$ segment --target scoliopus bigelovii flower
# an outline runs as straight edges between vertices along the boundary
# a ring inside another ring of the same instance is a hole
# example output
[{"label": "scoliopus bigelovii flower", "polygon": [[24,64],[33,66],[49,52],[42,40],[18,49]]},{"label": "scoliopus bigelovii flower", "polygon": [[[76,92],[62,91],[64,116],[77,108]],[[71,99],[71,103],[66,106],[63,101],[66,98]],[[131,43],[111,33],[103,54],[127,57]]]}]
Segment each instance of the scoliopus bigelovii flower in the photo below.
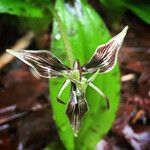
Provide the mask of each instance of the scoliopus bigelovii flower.
[{"label": "scoliopus bigelovii flower", "polygon": [[[109,101],[107,97],[99,88],[95,86],[92,82],[96,77],[99,74],[106,73],[112,70],[116,64],[118,53],[121,47],[128,28],[128,26],[126,26],[121,32],[105,44],[98,46],[94,54],[89,61],[85,64],[81,66],[78,60],[75,60],[73,65],[73,69],[70,68],[63,64],[58,58],[48,51],[43,50],[37,51],[24,50],[20,51],[12,50],[7,49],[7,52],[17,57],[25,63],[33,68],[38,75],[44,78],[50,78],[65,77],[66,79],[65,83],[62,86],[59,92],[57,97],[57,101],[63,104],[65,104],[60,98],[63,91],[69,83],[71,83],[71,87],[70,98],[66,111],[66,113],[70,121],[72,127],[75,133],[77,134],[80,128],[81,120],[84,114],[88,109],[88,105],[85,96],[87,86],[90,86],[100,94],[106,102],[106,108],[109,109]],[[84,77],[84,75],[89,73],[93,73],[93,75],[88,79]]]}]

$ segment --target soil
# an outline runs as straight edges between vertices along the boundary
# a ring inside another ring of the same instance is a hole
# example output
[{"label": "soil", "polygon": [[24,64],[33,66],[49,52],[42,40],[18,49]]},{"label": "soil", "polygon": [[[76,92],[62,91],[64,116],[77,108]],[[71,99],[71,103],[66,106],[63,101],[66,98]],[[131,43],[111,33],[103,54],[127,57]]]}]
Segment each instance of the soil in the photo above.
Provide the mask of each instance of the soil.
[{"label": "soil", "polygon": [[[122,27],[128,24],[130,27],[123,47],[119,55],[119,61],[121,72],[121,84],[122,84],[120,104],[118,114],[113,126],[110,131],[98,145],[97,147],[103,147],[103,150],[130,150],[148,150],[150,143],[150,77],[150,29],[148,25],[144,23],[134,15],[127,13],[121,23]],[[36,150],[43,149],[49,142],[56,141],[60,141],[52,116],[49,95],[49,87],[48,80],[35,77],[26,65],[17,60],[15,60],[0,70],[0,149],[5,150],[27,149]],[[22,35],[15,26],[7,24],[4,19],[0,24],[0,54],[4,53],[3,49],[9,47],[15,43]],[[42,35],[45,39],[43,46],[42,44],[43,49],[48,47],[50,40],[48,31],[44,31],[39,39],[43,40]],[[35,39],[30,46],[35,49],[38,49]],[[117,31],[112,31],[113,35],[119,32]],[[6,37],[10,37],[6,42]]]}]

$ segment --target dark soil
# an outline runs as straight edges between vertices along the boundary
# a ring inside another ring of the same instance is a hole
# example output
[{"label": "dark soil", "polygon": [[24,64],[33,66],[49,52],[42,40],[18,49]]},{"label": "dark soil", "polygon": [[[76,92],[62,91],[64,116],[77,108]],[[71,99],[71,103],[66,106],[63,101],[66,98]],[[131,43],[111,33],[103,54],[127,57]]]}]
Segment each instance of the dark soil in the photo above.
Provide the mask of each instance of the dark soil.
[{"label": "dark soil", "polygon": [[[122,84],[121,97],[119,109],[116,120],[112,128],[105,138],[98,145],[103,147],[104,150],[133,150],[148,150],[150,143],[150,77],[150,29],[148,25],[144,23],[136,17],[129,13],[127,13],[122,21],[122,26],[129,25],[129,31],[126,38],[124,46],[121,51],[119,57],[119,61],[121,70]],[[50,142],[59,140],[54,122],[52,118],[52,113],[50,103],[49,104],[48,80],[35,78],[30,71],[28,67],[17,60],[15,60],[0,70],[0,149],[5,150],[14,150],[18,149],[37,150],[41,149]],[[15,43],[22,35],[15,25],[8,25],[5,20],[0,22],[0,54],[4,53],[3,49],[7,48]],[[34,41],[30,47],[38,48]],[[48,36],[47,30],[45,31],[42,37]],[[50,41],[46,41],[45,49]],[[125,79],[125,75],[129,75],[129,78]],[[9,37],[7,42],[5,37]],[[115,34],[119,32],[117,31],[112,33]]]}]

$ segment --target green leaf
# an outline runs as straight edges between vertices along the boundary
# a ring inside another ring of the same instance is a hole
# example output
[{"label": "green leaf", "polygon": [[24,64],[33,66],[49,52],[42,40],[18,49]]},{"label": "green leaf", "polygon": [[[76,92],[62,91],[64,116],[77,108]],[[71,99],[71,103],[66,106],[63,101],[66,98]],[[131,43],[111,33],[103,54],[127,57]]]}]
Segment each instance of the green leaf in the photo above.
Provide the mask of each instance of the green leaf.
[{"label": "green leaf", "polygon": [[103,5],[111,10],[118,12],[122,11],[122,5],[121,1],[123,0],[99,0]]},{"label": "green leaf", "polygon": [[[103,91],[107,94],[110,99],[110,110],[106,112],[105,109],[105,102],[96,92],[89,88],[87,90],[86,97],[89,104],[89,112],[86,113],[83,119],[81,129],[77,138],[75,138],[68,119],[65,113],[66,106],[59,104],[56,100],[57,94],[62,84],[63,79],[50,79],[50,90],[52,107],[53,111],[54,119],[56,123],[60,137],[67,150],[75,150],[79,149],[86,150],[90,150],[94,149],[96,145],[99,141],[108,131],[112,125],[118,107],[120,86],[119,79],[119,73],[117,65],[114,70],[107,74],[98,76],[94,83]],[[64,5],[64,1],[60,0],[56,0],[56,9],[62,21],[69,39],[73,52],[73,57],[80,60],[81,64],[87,62],[94,52],[97,46],[108,41],[110,37],[109,33],[104,23],[101,18],[91,6],[84,0],[79,3],[77,8],[68,3]],[[68,64],[66,54],[64,48],[63,42],[61,37],[57,22],[54,21],[53,27],[52,42],[52,52],[58,57],[66,64]],[[69,98],[70,92],[70,87],[68,87],[62,98],[67,102]]]},{"label": "green leaf", "polygon": [[150,2],[144,1],[136,1],[134,0],[130,1],[124,0],[123,2],[124,6],[130,10],[140,18],[147,23],[150,24]]},{"label": "green leaf", "polygon": [[123,0],[99,0],[102,6],[103,6],[102,8],[105,15],[105,18],[109,23],[113,29],[118,30],[120,27],[120,23],[123,15],[126,10],[126,9],[121,2]]},{"label": "green leaf", "polygon": [[[105,111],[105,102],[96,92],[89,88],[87,91],[86,97],[88,101],[90,110],[89,111],[86,115],[84,119],[82,124],[82,128],[76,141],[76,149],[78,149],[82,147],[82,150],[92,150],[100,139],[106,134],[112,125],[118,106],[119,100],[119,89],[120,91],[119,74],[118,68],[116,65],[116,68],[111,72],[103,75],[99,75],[97,79],[94,82],[95,86],[96,85],[109,97],[110,101],[110,109],[109,111]],[[85,52],[86,56],[86,61],[89,60],[89,59],[98,45],[107,42],[110,37],[110,36],[102,20],[96,12],[88,4],[84,4],[83,9],[84,14],[86,14],[85,20],[81,20],[84,22],[84,26],[87,28],[83,27],[84,35],[84,42],[86,46]],[[89,34],[89,30],[91,34],[90,36]],[[87,46],[86,43],[90,43]]]},{"label": "green leaf", "polygon": [[25,1],[19,0],[14,0],[16,1],[10,0],[0,0],[0,13],[7,13],[12,15],[16,15],[26,17],[44,17],[46,14],[46,9],[45,5],[46,5],[51,3],[47,1],[49,0],[42,1],[42,3],[38,0],[37,1],[29,0],[23,0]]},{"label": "green leaf", "polygon": [[47,145],[47,147],[43,149],[46,150],[64,150],[64,148],[61,144],[60,146],[60,143],[56,142],[51,142],[51,144]]},{"label": "green leaf", "polygon": [[[118,17],[118,15],[122,15],[126,10],[130,10],[131,11],[144,21],[149,24],[150,24],[150,2],[149,2],[146,0],[99,0],[107,9],[108,7],[108,14],[112,16],[114,16]],[[114,20],[115,17],[113,17]]]}]

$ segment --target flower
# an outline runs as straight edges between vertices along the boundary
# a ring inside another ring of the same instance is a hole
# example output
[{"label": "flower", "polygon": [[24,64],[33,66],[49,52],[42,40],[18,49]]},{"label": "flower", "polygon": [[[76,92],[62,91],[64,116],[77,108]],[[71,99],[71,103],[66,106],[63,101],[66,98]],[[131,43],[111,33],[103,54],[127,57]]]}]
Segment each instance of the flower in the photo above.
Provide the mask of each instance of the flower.
[{"label": "flower", "polygon": [[[51,78],[64,77],[67,79],[60,90],[57,97],[57,101],[63,104],[65,104],[61,99],[60,97],[63,91],[69,83],[71,83],[71,87],[70,98],[67,108],[66,113],[70,121],[70,123],[76,135],[79,131],[81,123],[82,118],[84,114],[88,109],[88,105],[86,100],[85,98],[85,94],[87,86],[91,87],[101,95],[106,102],[106,106],[108,110],[109,108],[109,101],[106,95],[97,87],[93,84],[92,83],[93,81],[99,73],[106,73],[110,71],[114,68],[117,61],[117,59],[118,53],[122,45],[125,36],[127,32],[128,26],[126,26],[121,32],[105,44],[98,46],[94,54],[88,62],[81,66],[78,60],[75,60],[75,61],[73,65],[73,69],[68,67],[61,62],[58,58],[48,51],[43,50],[37,51],[31,51],[27,50],[19,51],[11,50],[7,50],[7,52],[17,57],[25,63],[34,69],[36,73],[40,76],[44,78]],[[88,79],[87,79],[83,76],[88,73],[93,73],[93,75]]]}]

